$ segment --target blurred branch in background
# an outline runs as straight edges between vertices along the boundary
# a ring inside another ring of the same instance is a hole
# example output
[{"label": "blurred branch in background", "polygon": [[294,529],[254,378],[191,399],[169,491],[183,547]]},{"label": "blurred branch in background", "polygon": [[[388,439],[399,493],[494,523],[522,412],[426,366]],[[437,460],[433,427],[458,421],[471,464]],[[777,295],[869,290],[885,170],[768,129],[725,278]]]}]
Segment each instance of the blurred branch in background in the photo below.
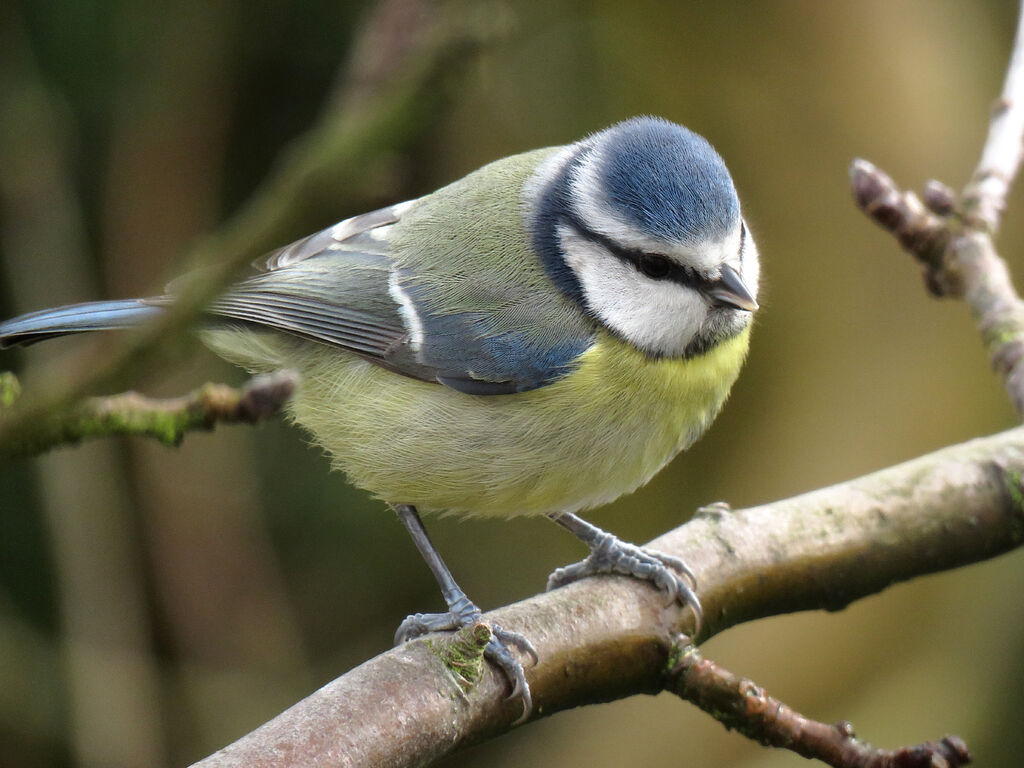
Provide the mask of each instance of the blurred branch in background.
[{"label": "blurred branch in background", "polygon": [[[166,764],[164,725],[160,716],[160,670],[150,644],[142,564],[131,518],[127,476],[117,458],[117,446],[109,441],[82,451],[52,453],[35,462],[47,554],[52,562],[56,635],[29,649],[15,620],[2,622],[5,669],[3,688],[25,693],[41,682],[50,692],[49,700],[59,714],[44,731],[31,701],[1,713],[3,724],[27,721],[37,726],[23,734],[46,745],[53,753],[70,755],[76,765],[118,768]],[[17,9],[11,3],[0,8],[0,153],[0,213],[4,272],[18,287],[23,309],[49,302],[73,301],[98,288],[96,270],[90,266],[85,207],[73,180],[75,126],[70,109],[47,83],[37,63]],[[15,536],[25,521],[4,518],[4,536]],[[32,677],[41,654],[48,656],[47,676]],[[8,377],[5,401],[19,397],[13,377]],[[54,352],[42,350],[52,363]]]},{"label": "blurred branch in background", "polygon": [[[975,440],[846,483],[759,507],[731,512],[714,509],[649,543],[649,547],[686,559],[696,575],[706,619],[700,642],[731,626],[767,616],[816,608],[836,610],[900,581],[990,558],[1024,544],[1024,431],[1024,426],[992,437]],[[326,764],[342,766],[413,766],[430,764],[460,748],[511,729],[521,713],[519,702],[506,699],[507,680],[490,665],[475,688],[465,693],[464,683],[442,665],[430,638],[408,643],[381,655],[350,671],[235,743],[195,764],[195,768],[285,767]],[[673,638],[693,631],[693,616],[645,584],[618,577],[590,578],[484,615],[484,620],[524,633],[535,645],[540,661],[527,671],[537,719],[568,708],[677,687],[678,657]]]},{"label": "blurred branch in background", "polygon": [[83,396],[98,389],[122,387],[138,370],[157,359],[167,337],[185,329],[211,300],[256,257],[308,230],[312,213],[330,211],[328,221],[366,198],[381,170],[397,152],[421,137],[441,112],[449,84],[482,46],[493,42],[508,29],[509,17],[502,6],[453,0],[387,0],[379,5],[376,18],[367,25],[368,40],[355,47],[377,51],[377,67],[353,66],[353,80],[343,80],[338,94],[312,129],[286,153],[278,167],[233,218],[195,247],[188,261],[196,269],[176,285],[177,299],[171,311],[135,334],[127,334],[111,353],[64,378],[27,388],[19,406],[7,412],[0,423],[0,442],[25,442],[42,415],[66,409]]},{"label": "blurred branch in background", "polygon": [[[210,692],[265,683],[260,675],[286,677],[304,688],[309,672],[263,527],[251,524],[258,512],[255,489],[229,482],[231,499],[218,498],[201,470],[178,476],[172,490],[154,479],[151,456],[135,445],[130,475],[122,470],[115,445],[93,445],[84,451],[53,453],[36,464],[49,529],[61,614],[60,679],[68,723],[66,748],[78,765],[157,766],[172,763],[176,748],[160,712],[168,696],[178,696],[200,738],[246,713],[203,710]],[[45,376],[28,374],[17,398],[14,378],[4,379],[0,442],[9,457],[23,438],[41,446],[71,437],[68,422],[105,414],[139,410],[133,395],[81,401],[90,391],[123,386],[140,375],[159,380],[179,331],[225,283],[258,254],[392,193],[394,159],[426,133],[442,113],[451,87],[479,48],[502,30],[508,17],[478,5],[425,0],[388,0],[377,5],[354,45],[358,53],[316,126],[294,146],[251,200],[220,230],[194,248],[190,260],[199,277],[182,284],[181,302],[164,326],[113,339],[103,354],[50,366]],[[237,12],[231,2],[178,5],[165,23],[131,30],[122,40],[147,40],[147,98],[141,111],[124,83],[115,92],[119,105],[106,182],[104,253],[115,287],[151,266],[207,214],[216,198],[218,155],[225,110],[225,49]],[[96,293],[96,270],[85,265],[86,236],[67,157],[75,126],[34,62],[16,6],[5,7],[2,101],[13,106],[0,115],[0,186],[6,266],[23,311]],[[177,654],[166,681],[148,641],[154,628],[144,598],[147,566]],[[200,394],[204,413],[185,400],[174,404],[188,421],[208,421],[210,398]],[[190,488],[204,498],[190,517],[179,504]],[[16,666],[5,679],[17,691],[27,683],[14,675],[36,668]],[[218,480],[235,475],[236,460],[217,462]],[[164,404],[143,409],[166,427]],[[172,474],[175,457],[165,454],[154,462]],[[126,27],[137,21],[129,8],[114,17]],[[141,519],[133,521],[127,496],[133,491]],[[35,731],[44,740],[63,735],[38,726]],[[136,557],[142,544],[148,545],[149,563]],[[174,46],[188,46],[188,58],[175,56]],[[288,387],[272,387],[277,404]],[[233,671],[255,668],[244,680]]]}]

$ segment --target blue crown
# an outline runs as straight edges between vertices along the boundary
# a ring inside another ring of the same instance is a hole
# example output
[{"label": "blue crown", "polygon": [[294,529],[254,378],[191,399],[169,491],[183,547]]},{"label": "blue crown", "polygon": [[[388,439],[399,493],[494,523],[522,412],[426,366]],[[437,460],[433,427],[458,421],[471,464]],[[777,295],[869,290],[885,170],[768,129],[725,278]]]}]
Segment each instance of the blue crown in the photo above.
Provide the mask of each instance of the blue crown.
[{"label": "blue crown", "polygon": [[609,204],[637,229],[671,243],[691,245],[722,238],[736,226],[739,218],[739,201],[730,175],[721,157],[704,138],[682,126],[655,117],[638,117],[613,126],[596,136],[602,164],[599,173]]}]

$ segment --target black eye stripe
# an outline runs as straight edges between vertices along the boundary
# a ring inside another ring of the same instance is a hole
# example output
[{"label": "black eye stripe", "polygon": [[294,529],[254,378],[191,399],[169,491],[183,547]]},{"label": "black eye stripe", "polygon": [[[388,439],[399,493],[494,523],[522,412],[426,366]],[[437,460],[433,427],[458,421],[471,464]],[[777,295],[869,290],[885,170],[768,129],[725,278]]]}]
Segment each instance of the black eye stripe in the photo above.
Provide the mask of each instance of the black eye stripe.
[{"label": "black eye stripe", "polygon": [[683,265],[664,254],[650,253],[637,249],[624,248],[604,235],[589,229],[576,216],[562,216],[562,222],[570,227],[579,236],[591,242],[598,244],[621,260],[629,263],[641,273],[652,279],[669,281],[700,290],[708,290],[714,283],[692,268]]}]

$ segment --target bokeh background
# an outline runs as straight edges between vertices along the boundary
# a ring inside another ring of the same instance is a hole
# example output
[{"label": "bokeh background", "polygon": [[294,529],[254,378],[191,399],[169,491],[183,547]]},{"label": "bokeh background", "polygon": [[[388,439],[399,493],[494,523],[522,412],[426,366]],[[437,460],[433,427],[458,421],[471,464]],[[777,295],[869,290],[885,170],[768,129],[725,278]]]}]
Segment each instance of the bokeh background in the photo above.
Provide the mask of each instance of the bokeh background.
[{"label": "bokeh background", "polygon": [[[321,200],[283,241],[373,206],[425,193],[497,157],[538,146],[563,143],[635,113],[663,114],[708,136],[728,161],[762,254],[766,282],[750,360],[724,412],[706,437],[644,489],[590,516],[630,540],[646,541],[715,499],[748,506],[837,482],[1015,423],[962,304],[929,299],[910,258],[854,209],[846,184],[850,159],[864,155],[909,187],[934,177],[960,187],[974,167],[1010,49],[1017,7],[1009,0],[869,0],[861,2],[532,1],[470,5],[501,32],[472,59],[455,61],[436,105],[418,115],[408,140],[356,180],[337,179],[339,205]],[[335,676],[386,648],[405,613],[442,607],[434,584],[391,512],[348,486],[299,430],[279,422],[189,436],[177,451],[141,440],[95,442],[0,467],[0,766],[182,766],[228,743]],[[373,2],[238,0],[16,2],[0,7],[0,317],[64,302],[150,294],[183,269],[192,246],[237,211],[323,111],[356,59],[388,56],[387,50],[352,47],[377,7]],[[1019,601],[1024,552],[898,586],[836,614],[806,613],[737,627],[707,643],[705,652],[815,718],[852,720],[862,738],[892,747],[956,732],[968,740],[981,766],[1018,766],[1024,747],[1024,612]],[[755,746],[665,694],[563,713],[452,757],[445,766],[796,766],[803,759]],[[464,588],[486,609],[538,592],[550,570],[583,554],[576,542],[544,521],[439,521],[427,524]],[[133,386],[150,394],[178,394],[208,380],[240,382],[244,377],[196,344],[174,352],[159,369],[139,372]],[[84,355],[103,354],[105,342],[72,338],[0,357],[26,383],[67,374]],[[1014,194],[999,243],[1013,270],[1023,273],[1024,209]],[[407,33],[436,22],[438,9],[408,0],[388,5]]]}]

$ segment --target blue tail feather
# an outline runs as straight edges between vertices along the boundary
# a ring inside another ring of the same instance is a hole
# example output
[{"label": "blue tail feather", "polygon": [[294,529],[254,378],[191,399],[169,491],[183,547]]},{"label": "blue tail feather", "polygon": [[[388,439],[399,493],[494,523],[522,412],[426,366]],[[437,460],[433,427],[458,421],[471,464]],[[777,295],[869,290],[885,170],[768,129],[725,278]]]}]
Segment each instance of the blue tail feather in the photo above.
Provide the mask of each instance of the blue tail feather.
[{"label": "blue tail feather", "polygon": [[0,349],[15,346],[24,346],[48,339],[65,335],[100,330],[122,329],[136,326],[158,315],[164,310],[160,307],[132,299],[91,302],[71,305],[43,310],[23,315],[0,323]]}]

